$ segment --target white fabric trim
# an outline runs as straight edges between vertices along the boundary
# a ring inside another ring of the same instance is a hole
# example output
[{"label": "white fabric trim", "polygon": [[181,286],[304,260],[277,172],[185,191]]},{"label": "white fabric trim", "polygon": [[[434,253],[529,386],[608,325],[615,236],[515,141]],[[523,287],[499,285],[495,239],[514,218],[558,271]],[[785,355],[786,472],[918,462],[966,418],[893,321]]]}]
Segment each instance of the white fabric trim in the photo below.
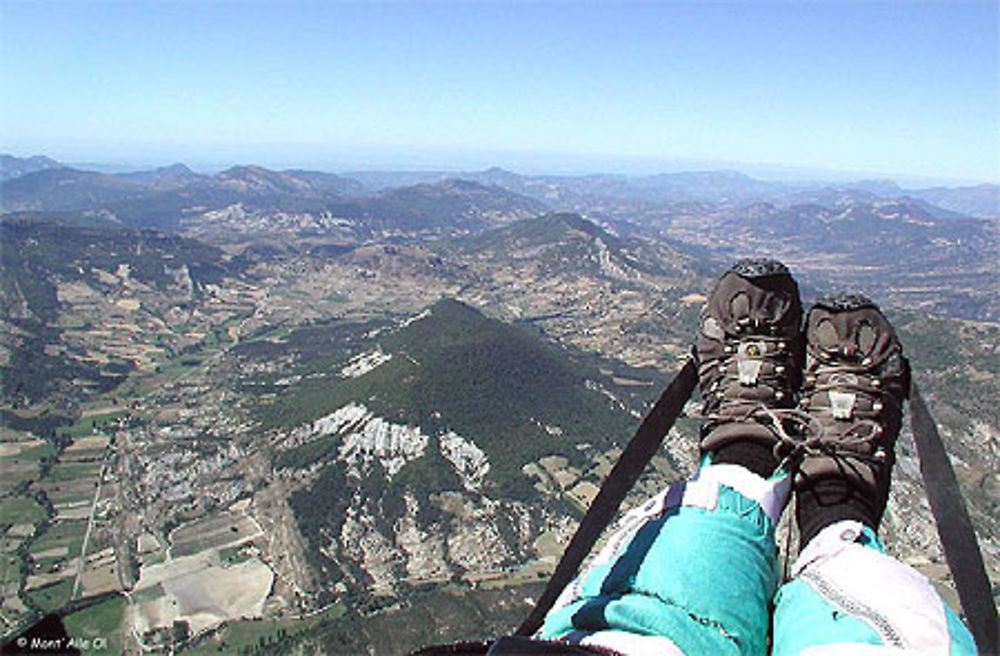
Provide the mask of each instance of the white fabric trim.
[{"label": "white fabric trim", "polygon": [[719,486],[724,485],[734,490],[743,496],[758,503],[776,526],[787,503],[791,485],[791,477],[785,475],[775,479],[765,479],[744,467],[727,463],[709,465],[701,468],[692,481],[688,482],[683,499],[683,505],[712,508],[716,506]]},{"label": "white fabric trim", "polygon": [[[950,652],[951,640],[942,601],[928,580],[916,570],[885,554],[855,542],[861,533],[861,523],[853,521],[841,521],[826,527],[809,543],[793,569],[796,575],[831,604],[872,627],[879,635],[885,635],[884,628],[888,627],[900,642],[898,646],[908,650],[919,650],[919,654],[947,656]],[[827,651],[810,651],[809,654],[855,653],[888,654],[896,651],[857,651],[844,645],[829,645]]]},{"label": "white fabric trim", "polygon": [[616,651],[626,656],[686,656],[672,640],[664,636],[641,635],[618,630],[602,630],[594,633],[581,640],[579,645],[601,647]]},{"label": "white fabric trim", "polygon": [[809,647],[800,651],[799,656],[843,656],[847,654],[854,656],[935,656],[941,653],[940,649],[934,648],[930,649],[910,648],[903,649],[884,646],[879,646],[863,643],[844,642],[840,643]]},{"label": "white fabric trim", "polygon": [[791,569],[791,577],[796,577],[811,563],[834,556],[849,545],[854,543],[862,533],[863,523],[853,520],[842,520],[824,528],[810,541],[799,555]]}]

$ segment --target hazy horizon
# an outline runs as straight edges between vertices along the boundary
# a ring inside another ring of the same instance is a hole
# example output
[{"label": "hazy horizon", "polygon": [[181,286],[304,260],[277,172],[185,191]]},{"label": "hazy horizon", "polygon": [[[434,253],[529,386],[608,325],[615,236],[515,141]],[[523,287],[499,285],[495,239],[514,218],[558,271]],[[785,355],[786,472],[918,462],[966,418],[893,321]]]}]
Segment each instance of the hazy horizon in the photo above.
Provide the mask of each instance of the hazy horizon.
[{"label": "hazy horizon", "polygon": [[264,158],[228,160],[166,158],[160,159],[138,158],[131,160],[66,160],[45,152],[16,152],[0,149],[0,153],[26,159],[35,156],[48,157],[72,168],[112,174],[139,172],[181,164],[200,174],[213,175],[235,166],[258,166],[277,171],[301,170],[326,172],[342,175],[361,172],[462,174],[497,168],[524,176],[563,176],[616,175],[635,177],[677,173],[734,171],[757,180],[798,184],[874,181],[889,180],[906,189],[933,187],[964,187],[998,183],[990,181],[888,173],[879,171],[838,170],[765,163],[683,160],[653,160],[646,162],[608,156],[573,157],[554,155],[543,155],[521,165],[486,156],[449,159],[413,157],[355,159],[331,157],[326,159],[286,158],[271,160]]},{"label": "hazy horizon", "polygon": [[1000,12],[996,2],[918,3],[690,3],[418,3],[134,2],[0,2],[0,145],[20,155],[43,154],[65,162],[103,162],[141,167],[180,161],[200,171],[253,162],[271,168],[303,167],[334,171],[369,169],[480,169],[495,166],[527,173],[648,173],[726,168],[769,179],[828,177],[890,178],[905,184],[1000,182]]}]

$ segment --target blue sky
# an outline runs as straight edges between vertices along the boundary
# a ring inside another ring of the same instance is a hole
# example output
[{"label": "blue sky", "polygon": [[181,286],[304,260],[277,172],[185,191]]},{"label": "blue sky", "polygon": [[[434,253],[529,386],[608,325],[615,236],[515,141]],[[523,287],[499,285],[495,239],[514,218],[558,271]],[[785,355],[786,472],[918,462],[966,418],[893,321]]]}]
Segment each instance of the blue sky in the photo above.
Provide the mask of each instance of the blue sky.
[{"label": "blue sky", "polygon": [[654,171],[743,165],[757,174],[788,175],[799,169],[971,181],[1000,181],[1000,19],[997,2],[404,2],[182,2],[0,1],[0,150],[22,155],[41,153],[64,160],[157,164],[181,161],[204,168],[238,163],[326,168],[454,168],[499,165],[522,171]]}]

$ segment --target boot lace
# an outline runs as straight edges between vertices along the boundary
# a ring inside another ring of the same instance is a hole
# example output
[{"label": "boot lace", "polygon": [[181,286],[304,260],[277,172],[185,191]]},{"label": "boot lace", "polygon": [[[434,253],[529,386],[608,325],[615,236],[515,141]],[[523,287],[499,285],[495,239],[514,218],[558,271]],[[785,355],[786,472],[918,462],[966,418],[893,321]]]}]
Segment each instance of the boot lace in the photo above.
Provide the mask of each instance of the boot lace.
[{"label": "boot lace", "polygon": [[[727,340],[724,346],[724,355],[704,363],[700,374],[713,380],[704,393],[703,417],[710,422],[727,421],[759,420],[763,417],[758,413],[765,405],[784,402],[791,403],[793,394],[790,388],[786,372],[791,365],[791,354],[787,339],[763,335],[754,335],[738,340]],[[727,393],[734,388],[745,388],[770,389],[765,398],[749,398]]]},{"label": "boot lace", "polygon": [[[885,403],[893,403],[892,397],[883,392],[880,379],[867,367],[848,364],[820,364],[807,375],[799,408],[773,410],[762,407],[762,413],[767,416],[778,437],[774,452],[783,467],[794,470],[808,456],[848,456],[853,459],[876,465],[886,460],[886,453],[881,441],[884,429],[880,417]],[[814,399],[825,392],[830,405],[814,405]],[[849,425],[838,420],[851,420]]]}]

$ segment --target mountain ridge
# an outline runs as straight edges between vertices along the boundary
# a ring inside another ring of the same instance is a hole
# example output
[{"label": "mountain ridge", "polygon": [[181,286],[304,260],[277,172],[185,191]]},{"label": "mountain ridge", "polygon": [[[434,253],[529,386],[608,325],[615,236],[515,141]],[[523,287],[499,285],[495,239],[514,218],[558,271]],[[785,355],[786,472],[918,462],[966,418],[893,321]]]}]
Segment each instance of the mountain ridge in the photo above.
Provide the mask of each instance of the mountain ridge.
[{"label": "mountain ridge", "polygon": [[[457,178],[499,187],[544,203],[570,206],[603,198],[660,203],[709,202],[731,205],[761,200],[782,202],[782,198],[827,187],[849,193],[864,193],[883,198],[908,195],[952,212],[983,218],[1000,218],[1000,185],[988,183],[963,187],[903,188],[890,179],[866,180],[845,183],[779,182],[760,180],[735,170],[686,171],[639,176],[601,174],[585,175],[524,175],[497,167],[476,171],[353,172],[345,175],[297,169],[276,171],[252,164],[234,166],[211,177],[177,169],[177,164],[153,170],[118,174],[100,174],[172,189],[190,182],[210,180],[243,191],[294,193],[307,192],[359,196],[393,188],[434,184]],[[37,172],[39,168],[68,167],[43,156],[25,159],[4,154],[4,176],[10,180]],[[35,195],[31,209],[57,209],[46,205]],[[91,177],[98,186],[113,186],[109,180]],[[65,200],[59,207],[68,210]],[[7,209],[27,209],[23,206]]]},{"label": "mountain ridge", "polygon": [[37,155],[25,158],[21,158],[6,154],[0,154],[0,181],[16,178],[32,172],[43,170],[63,168],[67,165],[43,155]]}]

